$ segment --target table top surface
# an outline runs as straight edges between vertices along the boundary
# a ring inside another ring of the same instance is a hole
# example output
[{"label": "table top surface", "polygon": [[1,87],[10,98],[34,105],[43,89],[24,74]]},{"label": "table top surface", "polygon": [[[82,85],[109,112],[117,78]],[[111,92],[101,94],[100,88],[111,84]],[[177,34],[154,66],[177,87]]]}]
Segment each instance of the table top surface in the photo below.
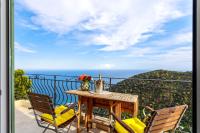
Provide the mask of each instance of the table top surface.
[{"label": "table top surface", "polygon": [[88,91],[74,90],[70,90],[65,92],[69,94],[73,94],[75,95],[87,97],[92,98],[96,98],[110,100],[116,101],[131,102],[137,102],[138,98],[138,95],[127,94],[114,92],[103,91],[102,93],[96,93]]}]

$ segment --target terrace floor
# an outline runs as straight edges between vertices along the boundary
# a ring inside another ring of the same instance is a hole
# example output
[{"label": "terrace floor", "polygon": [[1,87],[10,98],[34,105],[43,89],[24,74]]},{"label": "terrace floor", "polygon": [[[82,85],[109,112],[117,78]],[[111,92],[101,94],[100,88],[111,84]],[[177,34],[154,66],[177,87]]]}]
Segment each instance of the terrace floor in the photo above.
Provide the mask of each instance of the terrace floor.
[{"label": "terrace floor", "polygon": [[[20,100],[15,102],[15,132],[18,133],[42,133],[44,129],[39,127],[38,126],[35,120],[32,110],[30,110],[28,109],[29,105],[28,101]],[[100,130],[96,128],[90,130],[90,133],[106,133],[106,131]],[[73,123],[70,129],[69,133],[76,133],[76,123]],[[85,128],[83,127],[82,126],[81,133],[85,133],[87,132]],[[47,130],[46,133],[54,133],[53,131]]]}]

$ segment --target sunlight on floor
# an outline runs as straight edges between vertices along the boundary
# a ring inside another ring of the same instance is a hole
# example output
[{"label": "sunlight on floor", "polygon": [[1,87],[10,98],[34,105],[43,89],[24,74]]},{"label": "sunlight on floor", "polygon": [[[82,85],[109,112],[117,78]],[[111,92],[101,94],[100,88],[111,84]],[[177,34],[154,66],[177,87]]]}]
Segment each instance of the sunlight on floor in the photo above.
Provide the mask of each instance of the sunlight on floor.
[{"label": "sunlight on floor", "polygon": [[[32,111],[27,108],[31,106],[29,104],[28,102],[23,100],[18,100],[20,101],[15,101],[15,132],[18,133],[42,133],[44,129],[39,127],[36,122]],[[69,133],[76,133],[76,123],[73,123],[70,129]],[[97,129],[92,129],[91,128],[90,133],[106,133],[106,131],[104,131]],[[83,126],[81,130],[82,133],[87,132],[85,128]],[[45,133],[54,133],[54,132],[49,130]]]}]

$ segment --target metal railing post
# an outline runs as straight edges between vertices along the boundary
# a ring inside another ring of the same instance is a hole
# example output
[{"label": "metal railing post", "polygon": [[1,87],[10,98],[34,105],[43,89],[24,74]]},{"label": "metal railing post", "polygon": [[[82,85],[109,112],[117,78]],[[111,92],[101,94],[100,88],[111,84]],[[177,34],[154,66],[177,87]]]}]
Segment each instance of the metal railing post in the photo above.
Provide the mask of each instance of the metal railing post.
[{"label": "metal railing post", "polygon": [[109,79],[109,92],[111,90],[112,80],[111,76]]},{"label": "metal railing post", "polygon": [[56,106],[56,75],[54,75],[54,100],[53,103],[54,101],[54,106]]}]

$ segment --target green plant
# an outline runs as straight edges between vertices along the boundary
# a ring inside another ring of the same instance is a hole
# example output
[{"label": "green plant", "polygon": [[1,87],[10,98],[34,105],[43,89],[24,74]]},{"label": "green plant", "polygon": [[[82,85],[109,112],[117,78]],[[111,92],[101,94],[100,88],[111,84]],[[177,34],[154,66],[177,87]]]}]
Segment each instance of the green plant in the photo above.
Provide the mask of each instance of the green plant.
[{"label": "green plant", "polygon": [[31,80],[28,80],[30,79],[26,76],[23,75],[25,74],[24,70],[18,69],[19,70],[15,70],[14,76],[15,80],[14,78],[15,82],[14,86],[15,92],[15,98],[16,100],[23,99],[27,99],[27,96],[26,95],[30,88],[32,84]]}]

